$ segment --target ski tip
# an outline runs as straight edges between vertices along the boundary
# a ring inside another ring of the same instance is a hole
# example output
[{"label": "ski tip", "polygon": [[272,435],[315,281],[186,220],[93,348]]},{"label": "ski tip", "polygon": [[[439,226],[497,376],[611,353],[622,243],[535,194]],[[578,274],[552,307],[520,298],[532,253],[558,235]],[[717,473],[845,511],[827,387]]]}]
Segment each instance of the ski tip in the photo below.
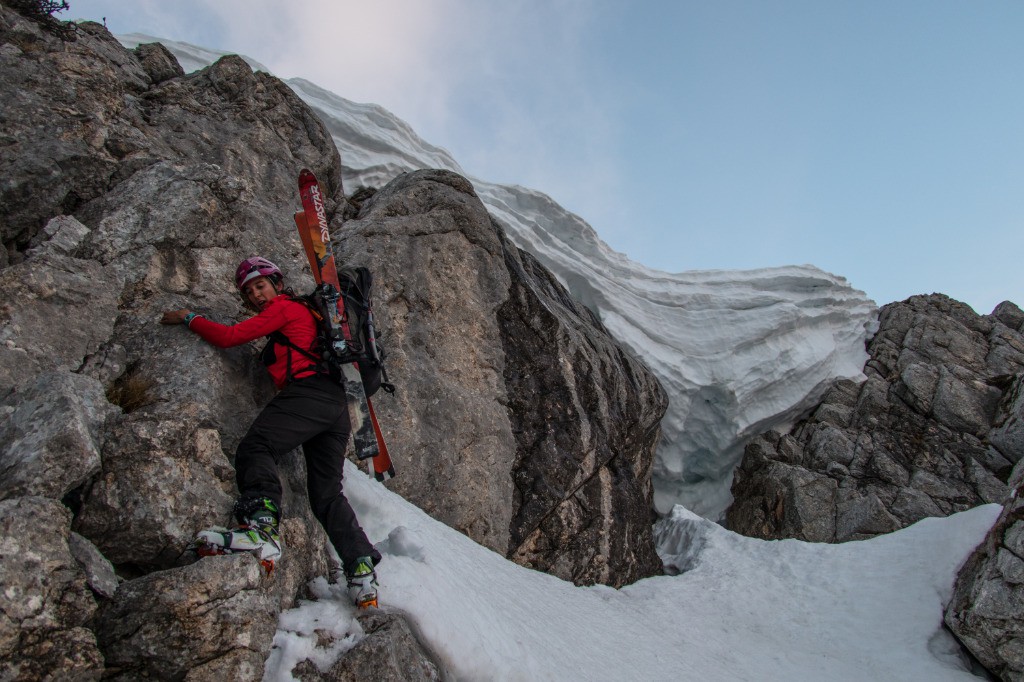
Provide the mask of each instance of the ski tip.
[{"label": "ski tip", "polygon": [[379,482],[383,482],[388,479],[393,479],[396,475],[393,465],[385,471],[375,471],[374,474],[375,479]]},{"label": "ski tip", "polygon": [[311,184],[317,182],[315,174],[309,168],[302,168],[299,174],[298,179],[300,188]]}]

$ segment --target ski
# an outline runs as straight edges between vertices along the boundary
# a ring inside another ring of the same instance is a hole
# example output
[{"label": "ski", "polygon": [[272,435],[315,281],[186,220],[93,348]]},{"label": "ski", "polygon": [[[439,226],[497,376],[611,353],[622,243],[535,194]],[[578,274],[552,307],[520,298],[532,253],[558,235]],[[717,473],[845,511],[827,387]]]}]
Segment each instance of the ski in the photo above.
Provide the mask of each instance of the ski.
[{"label": "ski", "polygon": [[[329,300],[331,341],[342,352],[352,338],[347,319],[324,207],[323,193],[316,177],[309,169],[303,169],[299,175],[298,184],[303,210],[295,214],[294,219],[317,286],[324,289],[325,299]],[[377,480],[384,480],[385,474],[394,477],[394,468],[371,402],[365,392],[358,367],[353,363],[345,363],[342,367],[352,424],[355,453],[359,460],[371,459],[370,470]]]},{"label": "ski", "polygon": [[387,478],[395,478],[395,470],[375,413],[372,402],[367,398],[370,417],[380,452],[372,461],[372,472],[376,480],[383,481]]}]

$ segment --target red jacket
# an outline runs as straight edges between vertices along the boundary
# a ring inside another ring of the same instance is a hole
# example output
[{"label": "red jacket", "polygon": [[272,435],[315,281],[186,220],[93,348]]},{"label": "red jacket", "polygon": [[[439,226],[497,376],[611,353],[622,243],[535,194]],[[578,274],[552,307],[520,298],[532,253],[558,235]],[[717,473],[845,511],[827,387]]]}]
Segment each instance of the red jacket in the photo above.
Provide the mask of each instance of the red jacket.
[{"label": "red jacket", "polygon": [[[280,294],[273,298],[265,309],[255,316],[235,325],[223,325],[199,316],[194,318],[188,327],[214,346],[225,348],[238,346],[280,330],[292,343],[301,348],[314,348],[316,338],[316,323],[309,310],[286,294]],[[277,388],[281,389],[292,379],[310,376],[316,373],[314,361],[284,344],[275,344],[273,362],[268,365],[268,370]],[[291,377],[287,376],[290,363]]]}]

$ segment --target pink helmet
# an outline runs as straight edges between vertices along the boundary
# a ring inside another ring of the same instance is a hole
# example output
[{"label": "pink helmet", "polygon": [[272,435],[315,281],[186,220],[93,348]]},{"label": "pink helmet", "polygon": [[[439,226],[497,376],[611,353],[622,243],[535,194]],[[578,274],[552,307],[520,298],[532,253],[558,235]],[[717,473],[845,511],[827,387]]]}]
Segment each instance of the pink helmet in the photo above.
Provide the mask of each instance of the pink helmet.
[{"label": "pink helmet", "polygon": [[236,270],[235,276],[236,286],[241,291],[245,284],[254,279],[261,276],[266,276],[272,279],[275,283],[283,278],[283,274],[275,264],[264,258],[258,256],[245,259],[241,262]]}]

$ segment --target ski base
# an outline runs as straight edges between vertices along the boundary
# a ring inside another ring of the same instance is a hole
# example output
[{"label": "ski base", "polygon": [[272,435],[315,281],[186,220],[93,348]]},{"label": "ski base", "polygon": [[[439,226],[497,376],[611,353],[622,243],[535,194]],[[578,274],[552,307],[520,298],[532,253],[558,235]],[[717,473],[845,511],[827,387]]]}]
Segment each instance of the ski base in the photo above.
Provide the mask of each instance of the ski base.
[{"label": "ski base", "polygon": [[351,363],[343,365],[343,372],[345,379],[345,386],[352,420],[353,440],[356,456],[360,461],[378,456],[379,449],[370,414],[369,402],[364,390],[360,374],[357,367]]}]

